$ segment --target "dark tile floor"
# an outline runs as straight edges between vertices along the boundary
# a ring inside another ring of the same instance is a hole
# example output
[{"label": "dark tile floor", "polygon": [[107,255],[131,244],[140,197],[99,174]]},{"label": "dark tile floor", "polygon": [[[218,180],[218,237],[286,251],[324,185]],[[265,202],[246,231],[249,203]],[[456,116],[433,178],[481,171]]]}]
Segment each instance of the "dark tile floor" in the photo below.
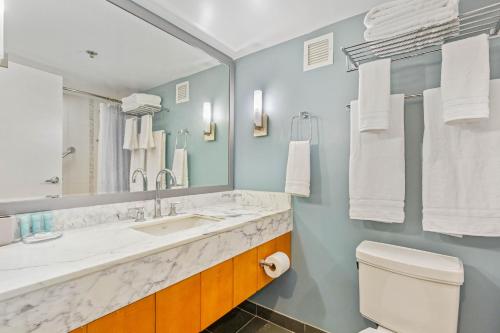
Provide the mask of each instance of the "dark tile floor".
[{"label": "dark tile floor", "polygon": [[291,331],[267,321],[239,308],[235,308],[204,331],[204,333],[290,333]]},{"label": "dark tile floor", "polygon": [[245,301],[209,327],[203,333],[328,333],[314,327],[273,311],[251,302]]}]

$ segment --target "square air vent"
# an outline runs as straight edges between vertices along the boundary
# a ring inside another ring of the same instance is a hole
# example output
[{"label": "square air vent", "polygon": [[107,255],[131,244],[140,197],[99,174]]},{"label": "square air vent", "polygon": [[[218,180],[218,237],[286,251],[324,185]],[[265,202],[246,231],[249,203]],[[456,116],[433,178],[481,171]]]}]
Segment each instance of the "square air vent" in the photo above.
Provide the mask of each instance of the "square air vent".
[{"label": "square air vent", "polygon": [[185,81],[176,85],[176,104],[187,102],[189,101],[189,81]]},{"label": "square air vent", "polygon": [[333,64],[333,33],[330,33],[304,42],[304,71],[306,71]]}]

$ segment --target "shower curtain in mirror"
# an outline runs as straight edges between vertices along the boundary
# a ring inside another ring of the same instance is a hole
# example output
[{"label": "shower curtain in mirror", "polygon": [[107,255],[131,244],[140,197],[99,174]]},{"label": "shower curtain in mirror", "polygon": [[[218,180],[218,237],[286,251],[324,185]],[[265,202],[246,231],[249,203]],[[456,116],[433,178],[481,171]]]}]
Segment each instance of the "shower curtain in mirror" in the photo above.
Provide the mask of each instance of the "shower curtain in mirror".
[{"label": "shower curtain in mirror", "polygon": [[130,154],[127,150],[122,149],[123,145],[125,124],[125,116],[119,104],[101,103],[100,108],[99,141],[98,148],[97,193],[109,193],[129,191],[129,180],[128,182]]}]

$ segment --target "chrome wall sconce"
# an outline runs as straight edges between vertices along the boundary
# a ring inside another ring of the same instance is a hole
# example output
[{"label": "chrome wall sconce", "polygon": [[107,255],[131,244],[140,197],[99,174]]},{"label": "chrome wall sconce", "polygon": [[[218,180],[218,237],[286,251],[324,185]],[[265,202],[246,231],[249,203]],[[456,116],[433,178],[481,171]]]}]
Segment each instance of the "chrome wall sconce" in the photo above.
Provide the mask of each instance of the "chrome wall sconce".
[{"label": "chrome wall sconce", "polygon": [[268,135],[268,116],[264,113],[263,108],[263,94],[262,90],[254,90],[254,109],[253,113],[254,133],[254,137],[262,137]]},{"label": "chrome wall sconce", "polygon": [[205,102],[203,105],[203,120],[204,128],[203,132],[205,141],[215,141],[216,127],[215,123],[212,120],[213,115],[212,114],[212,104],[209,102]]}]

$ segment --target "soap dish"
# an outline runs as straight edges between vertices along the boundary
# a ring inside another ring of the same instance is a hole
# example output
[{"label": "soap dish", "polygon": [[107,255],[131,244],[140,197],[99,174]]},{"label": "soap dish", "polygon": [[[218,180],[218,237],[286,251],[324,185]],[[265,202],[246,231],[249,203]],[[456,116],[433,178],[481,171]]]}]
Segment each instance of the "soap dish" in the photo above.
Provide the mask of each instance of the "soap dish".
[{"label": "soap dish", "polygon": [[62,232],[46,232],[44,233],[39,233],[29,236],[23,238],[23,242],[27,244],[37,243],[55,239],[59,238],[62,236]]}]

